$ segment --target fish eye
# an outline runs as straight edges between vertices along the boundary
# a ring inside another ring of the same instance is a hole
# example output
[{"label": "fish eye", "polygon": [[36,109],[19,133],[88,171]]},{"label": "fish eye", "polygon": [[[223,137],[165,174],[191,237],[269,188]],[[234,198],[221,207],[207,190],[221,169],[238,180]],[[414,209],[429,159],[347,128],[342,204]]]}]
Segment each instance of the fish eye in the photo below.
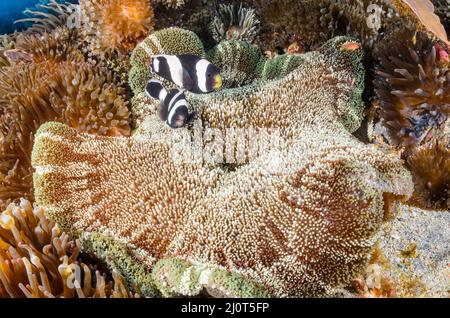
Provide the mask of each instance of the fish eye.
[{"label": "fish eye", "polygon": [[211,73],[207,73],[207,77],[211,77]]}]

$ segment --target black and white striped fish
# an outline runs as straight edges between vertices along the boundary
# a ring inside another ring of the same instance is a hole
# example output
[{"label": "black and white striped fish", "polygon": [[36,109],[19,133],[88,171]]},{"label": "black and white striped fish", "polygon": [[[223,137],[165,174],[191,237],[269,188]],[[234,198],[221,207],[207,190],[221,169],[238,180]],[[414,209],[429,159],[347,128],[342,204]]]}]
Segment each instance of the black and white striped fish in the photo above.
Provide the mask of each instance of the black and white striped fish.
[{"label": "black and white striped fish", "polygon": [[222,79],[220,75],[220,71],[214,64],[203,58],[194,55],[184,54],[182,55],[156,55],[151,58],[151,68],[154,73],[174,83],[178,86],[194,93],[208,93],[220,88],[222,84]]},{"label": "black and white striped fish", "polygon": [[160,81],[152,79],[147,83],[146,88],[146,92],[148,96],[159,100],[160,102],[158,109],[159,116],[162,120],[166,121],[168,125],[172,128],[180,128],[184,126],[189,119],[188,103],[185,98],[184,92],[179,89],[174,89],[167,91],[164,87]]}]

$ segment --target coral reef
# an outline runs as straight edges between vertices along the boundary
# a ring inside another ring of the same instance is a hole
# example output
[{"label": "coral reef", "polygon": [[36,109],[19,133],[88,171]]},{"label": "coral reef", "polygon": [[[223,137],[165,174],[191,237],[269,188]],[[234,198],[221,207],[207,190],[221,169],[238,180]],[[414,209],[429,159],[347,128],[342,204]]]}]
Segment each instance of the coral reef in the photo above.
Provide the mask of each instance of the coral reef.
[{"label": "coral reef", "polygon": [[43,208],[33,207],[30,202],[24,199],[20,199],[20,203],[10,205],[0,215],[0,298],[9,297],[47,298],[62,297],[78,297],[82,298],[89,297],[101,298],[108,297],[133,297],[137,296],[129,291],[121,276],[114,272],[112,274],[113,280],[111,281],[91,265],[87,265],[79,260],[80,246],[78,242],[70,240],[68,235],[60,230],[56,224],[45,217]]},{"label": "coral reef", "polygon": [[309,0],[297,1],[276,0],[272,1],[264,1],[259,6],[264,22],[276,30],[286,30],[291,33],[301,35],[306,44],[315,46],[337,35],[345,35],[355,37],[361,41],[365,49],[371,49],[376,42],[392,30],[398,28],[415,30],[417,23],[407,16],[399,16],[395,7],[382,0],[365,0],[361,1],[349,0],[338,1],[330,0]]},{"label": "coral reef", "polygon": [[[35,139],[32,159],[36,200],[63,229],[80,234],[87,248],[120,272],[130,285],[137,286],[148,295],[197,295],[204,290],[212,295],[241,296],[318,296],[327,294],[335,286],[348,282],[364,268],[382,222],[396,211],[396,201],[408,198],[412,194],[413,181],[396,154],[361,143],[350,134],[361,124],[362,114],[361,92],[364,80],[361,49],[341,50],[351,40],[339,37],[327,43],[321,50],[302,55],[302,62],[288,74],[273,80],[259,78],[245,86],[202,95],[186,94],[187,98],[202,126],[226,137],[228,129],[271,129],[279,132],[281,146],[276,150],[262,146],[260,154],[243,162],[227,163],[211,161],[211,157],[195,151],[196,147],[208,147],[211,135],[195,145],[176,142],[182,133],[190,139],[199,129],[198,122],[180,131],[174,131],[158,120],[155,111],[143,118],[132,138],[94,136],[80,133],[60,123],[48,123],[40,127]],[[176,48],[198,47],[188,31],[176,31],[177,37]],[[139,46],[134,53],[134,67],[138,61],[143,66],[148,57]],[[135,101],[144,103],[141,108],[155,109],[145,98],[135,97]],[[163,48],[174,42],[158,41]]]},{"label": "coral reef", "polygon": [[[0,297],[161,297],[182,296],[245,297],[302,296],[411,297],[448,296],[448,214],[427,211],[450,211],[450,66],[448,34],[450,25],[449,0],[142,0],[22,0],[5,2],[0,27],[7,34],[0,36],[0,213],[0,273]],[[185,93],[191,119],[184,128],[173,130],[158,118],[158,101],[148,98],[143,88],[153,76],[170,89],[175,85],[154,75],[148,66],[152,54],[184,54],[203,56],[220,68],[223,81],[222,89],[206,94]]]},{"label": "coral reef", "polygon": [[256,15],[255,10],[248,8],[244,8],[241,3],[240,6],[220,4],[219,5],[217,12],[210,25],[210,30],[215,41],[220,42],[224,40],[240,40],[252,43],[257,35],[260,22]]},{"label": "coral reef", "polygon": [[53,34],[43,35],[26,35],[17,39],[17,46],[31,61],[18,60],[8,67],[0,69],[0,111],[3,115],[0,119],[1,167],[1,178],[0,197],[3,207],[12,199],[24,197],[32,200],[32,171],[30,163],[31,150],[35,131],[43,122],[59,120],[81,131],[105,135],[130,135],[129,119],[130,115],[123,88],[114,84],[111,73],[99,67],[95,67],[83,61],[83,56],[77,49],[63,42],[64,37]]},{"label": "coral reef", "polygon": [[101,54],[116,50],[127,52],[131,51],[139,41],[143,39],[153,28],[154,22],[154,16],[153,9],[148,1],[130,0],[81,0],[80,5],[81,13],[84,18],[82,25],[82,33],[86,42],[88,43],[91,51]]}]

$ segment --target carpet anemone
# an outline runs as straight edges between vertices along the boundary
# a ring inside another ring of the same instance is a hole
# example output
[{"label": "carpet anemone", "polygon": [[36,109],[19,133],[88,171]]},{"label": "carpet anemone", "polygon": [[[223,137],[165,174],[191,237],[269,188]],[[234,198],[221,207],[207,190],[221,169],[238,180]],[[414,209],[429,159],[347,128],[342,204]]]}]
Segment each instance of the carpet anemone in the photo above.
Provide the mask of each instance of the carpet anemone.
[{"label": "carpet anemone", "polygon": [[[146,84],[151,78],[158,77],[150,70],[150,59],[152,55],[161,54],[171,54],[175,55],[184,53],[202,56],[205,54],[203,44],[196,34],[187,30],[179,28],[169,28],[157,31],[151,34],[138,44],[132,54],[130,60],[131,67],[128,78],[128,82],[134,94],[137,95],[143,92]],[[172,86],[168,81],[164,81],[168,88]]]}]

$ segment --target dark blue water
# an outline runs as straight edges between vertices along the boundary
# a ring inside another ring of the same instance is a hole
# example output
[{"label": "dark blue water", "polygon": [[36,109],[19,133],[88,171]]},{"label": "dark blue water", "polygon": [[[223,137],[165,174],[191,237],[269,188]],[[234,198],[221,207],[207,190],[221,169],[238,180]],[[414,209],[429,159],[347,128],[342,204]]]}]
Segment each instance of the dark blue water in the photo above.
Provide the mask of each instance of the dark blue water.
[{"label": "dark blue water", "polygon": [[[43,3],[48,3],[48,0],[0,0],[0,34],[11,33],[16,30],[18,31],[22,30],[28,26],[21,23],[22,24],[14,24],[13,21],[20,19],[28,17],[23,14],[24,10],[28,8],[33,8],[36,4]],[[67,2],[77,3],[77,0],[71,0]],[[58,0],[58,2],[64,2],[64,0]]]}]

